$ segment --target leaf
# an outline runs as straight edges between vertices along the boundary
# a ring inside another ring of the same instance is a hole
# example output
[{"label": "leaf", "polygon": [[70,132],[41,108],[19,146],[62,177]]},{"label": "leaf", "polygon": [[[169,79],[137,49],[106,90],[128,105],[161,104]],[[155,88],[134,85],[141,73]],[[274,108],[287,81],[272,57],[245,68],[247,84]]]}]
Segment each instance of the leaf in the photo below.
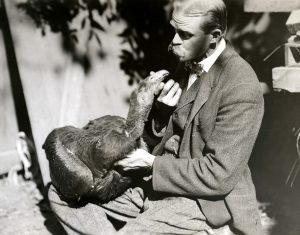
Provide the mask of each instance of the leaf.
[{"label": "leaf", "polygon": [[132,52],[128,51],[129,50],[122,49],[121,52],[124,56],[131,57],[133,57]]},{"label": "leaf", "polygon": [[69,34],[72,34],[77,32],[77,29],[70,29],[69,32]]},{"label": "leaf", "polygon": [[128,42],[130,46],[133,50],[135,49],[134,45],[134,41],[133,43],[134,39],[130,37],[128,37]]},{"label": "leaf", "polygon": [[91,26],[101,31],[104,31],[105,33],[105,29],[102,27],[104,26],[102,26],[97,22],[94,20],[91,21]]},{"label": "leaf", "polygon": [[106,19],[109,24],[110,24],[114,21],[117,21],[118,19],[117,15],[113,14],[109,16],[106,16]]},{"label": "leaf", "polygon": [[78,2],[78,7],[83,10],[86,10],[87,8],[87,6],[82,4]]},{"label": "leaf", "polygon": [[131,30],[128,26],[122,33],[118,34],[118,36],[123,37],[127,37],[131,34]]},{"label": "leaf", "polygon": [[75,41],[77,44],[78,42],[78,37],[75,35],[71,35],[71,39]]},{"label": "leaf", "polygon": [[42,27],[41,32],[43,37],[44,36],[46,35],[45,27]]},{"label": "leaf", "polygon": [[90,35],[89,33],[88,41],[90,41],[94,35],[94,33],[91,29],[90,31]]},{"label": "leaf", "polygon": [[81,23],[81,29],[85,29],[84,28],[86,24],[86,18],[84,18]]},{"label": "leaf", "polygon": [[98,34],[94,33],[96,39],[100,47],[101,45],[102,47],[102,44],[100,38]]}]

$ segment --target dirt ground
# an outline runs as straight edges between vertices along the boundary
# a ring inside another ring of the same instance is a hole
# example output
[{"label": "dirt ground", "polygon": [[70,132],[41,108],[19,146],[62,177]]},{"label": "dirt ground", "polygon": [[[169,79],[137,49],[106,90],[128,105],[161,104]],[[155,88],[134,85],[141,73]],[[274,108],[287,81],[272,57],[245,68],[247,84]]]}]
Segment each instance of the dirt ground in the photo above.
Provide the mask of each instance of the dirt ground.
[{"label": "dirt ground", "polygon": [[0,179],[0,234],[7,235],[48,235],[52,234],[63,235],[64,231],[56,220],[48,206],[47,202],[41,194],[33,181],[26,181],[19,175],[16,179],[7,178],[7,177]]}]

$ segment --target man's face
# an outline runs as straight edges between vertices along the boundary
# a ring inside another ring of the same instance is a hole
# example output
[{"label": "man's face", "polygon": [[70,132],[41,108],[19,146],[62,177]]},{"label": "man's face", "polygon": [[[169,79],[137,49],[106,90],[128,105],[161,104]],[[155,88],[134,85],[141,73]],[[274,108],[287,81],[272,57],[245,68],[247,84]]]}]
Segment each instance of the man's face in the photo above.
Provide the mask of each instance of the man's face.
[{"label": "man's face", "polygon": [[170,23],[173,27],[175,31],[175,35],[169,47],[174,54],[174,55],[178,57],[180,61],[187,62],[185,61],[196,60],[201,59],[209,49],[211,36],[210,34],[205,34],[201,27],[205,19],[205,16],[201,16],[197,17],[185,17],[179,20],[173,18]]}]

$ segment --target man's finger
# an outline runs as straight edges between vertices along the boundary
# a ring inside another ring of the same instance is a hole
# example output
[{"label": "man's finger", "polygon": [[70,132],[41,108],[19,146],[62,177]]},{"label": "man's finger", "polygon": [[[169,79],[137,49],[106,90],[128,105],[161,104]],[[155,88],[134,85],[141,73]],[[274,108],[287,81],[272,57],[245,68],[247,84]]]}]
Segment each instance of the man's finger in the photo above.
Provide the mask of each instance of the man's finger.
[{"label": "man's finger", "polygon": [[177,83],[175,83],[169,91],[164,98],[166,100],[171,100],[176,93],[179,88],[179,84]]},{"label": "man's finger", "polygon": [[165,96],[166,96],[169,91],[173,85],[174,85],[175,81],[171,79],[171,80],[168,81],[164,86],[159,97],[158,96],[158,100],[160,100]]},{"label": "man's finger", "polygon": [[137,167],[125,167],[124,166],[123,171],[127,171],[136,170],[139,168]]},{"label": "man's finger", "polygon": [[179,100],[182,93],[182,89],[180,88],[178,88],[178,89],[173,97],[170,101],[169,105],[173,107],[177,105]]},{"label": "man's finger", "polygon": [[131,161],[131,159],[130,158],[127,158],[120,160],[115,163],[114,165],[119,166],[124,166],[130,163]]}]

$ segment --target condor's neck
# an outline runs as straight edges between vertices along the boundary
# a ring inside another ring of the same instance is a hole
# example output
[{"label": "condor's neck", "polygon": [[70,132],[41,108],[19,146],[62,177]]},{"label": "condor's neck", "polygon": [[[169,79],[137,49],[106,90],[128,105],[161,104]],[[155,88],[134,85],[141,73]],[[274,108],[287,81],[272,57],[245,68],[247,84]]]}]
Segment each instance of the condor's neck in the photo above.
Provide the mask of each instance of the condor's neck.
[{"label": "condor's neck", "polygon": [[127,116],[126,127],[125,129],[129,136],[133,138],[138,138],[142,136],[145,124],[146,119],[147,120],[150,110],[150,108],[140,107],[136,105],[131,105]]}]

